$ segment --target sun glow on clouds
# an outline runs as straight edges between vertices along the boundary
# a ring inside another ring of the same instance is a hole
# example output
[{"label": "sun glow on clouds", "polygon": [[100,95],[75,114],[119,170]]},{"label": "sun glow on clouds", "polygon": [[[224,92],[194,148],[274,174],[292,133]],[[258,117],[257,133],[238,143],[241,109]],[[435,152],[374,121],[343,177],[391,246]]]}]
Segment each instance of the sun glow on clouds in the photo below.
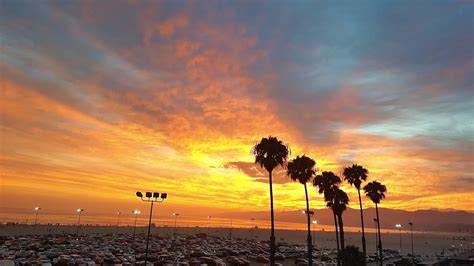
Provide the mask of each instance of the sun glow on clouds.
[{"label": "sun glow on clouds", "polygon": [[[169,2],[157,3],[116,1],[113,6],[114,16],[108,12],[110,5],[107,1],[93,4],[79,1],[61,5],[15,2],[3,2],[0,14],[2,45],[0,52],[1,170],[1,208],[19,197],[18,207],[25,208],[40,204],[65,209],[78,205],[104,210],[126,206],[131,209],[141,205],[133,197],[133,191],[151,189],[170,192],[171,198],[163,207],[166,213],[182,208],[198,214],[205,208],[217,212],[263,210],[268,209],[268,189],[266,173],[253,164],[250,148],[263,136],[276,135],[290,145],[293,156],[304,153],[316,159],[319,169],[340,172],[342,167],[357,162],[370,169],[370,179],[377,179],[387,184],[389,192],[383,206],[410,210],[437,207],[473,210],[472,177],[472,137],[474,129],[468,119],[473,113],[469,74],[472,64],[467,55],[472,37],[466,37],[472,5],[467,3],[468,15],[457,17],[449,15],[458,11],[442,12],[436,7],[426,10],[428,18],[443,16],[456,29],[435,45],[430,41],[445,33],[426,28],[426,40],[419,41],[433,51],[449,48],[452,54],[437,54],[440,64],[432,65],[424,53],[417,53],[418,47],[403,43],[395,48],[384,40],[395,38],[375,29],[375,36],[367,36],[363,25],[356,25],[347,31],[341,31],[347,21],[331,24],[332,30],[328,32],[317,18],[331,15],[336,10],[309,5],[307,9],[322,13],[317,16],[281,6],[264,4],[256,9],[246,6],[215,6],[191,2],[185,7]],[[291,182],[280,169],[275,178],[275,203],[278,210],[304,208],[304,195],[301,185]],[[358,21],[372,20],[374,28],[381,23],[376,15],[384,6],[366,6],[363,12],[357,8]],[[387,31],[399,35],[404,20],[413,20],[415,15],[396,15],[393,22],[384,21]],[[312,207],[324,207],[321,196],[312,191]],[[355,34],[356,30],[360,44],[348,45],[346,40]],[[356,197],[356,191],[344,184],[351,197]],[[398,61],[382,51],[391,51],[398,55]],[[283,24],[274,17],[285,17],[288,23]],[[260,20],[247,16],[251,10]],[[455,41],[466,38],[468,44]]]}]

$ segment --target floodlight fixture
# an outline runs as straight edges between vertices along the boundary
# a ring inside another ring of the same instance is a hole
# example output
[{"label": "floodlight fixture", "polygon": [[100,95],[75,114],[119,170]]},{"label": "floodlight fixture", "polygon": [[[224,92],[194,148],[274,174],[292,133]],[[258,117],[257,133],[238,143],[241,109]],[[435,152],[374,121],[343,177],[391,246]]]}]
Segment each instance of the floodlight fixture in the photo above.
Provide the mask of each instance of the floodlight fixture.
[{"label": "floodlight fixture", "polygon": [[[167,197],[167,193],[163,193],[155,192],[145,192],[146,199],[143,198],[143,193],[139,191],[135,193],[142,201],[149,202],[151,203],[150,210],[148,229],[146,245],[145,256],[145,265],[147,264],[148,256],[149,240],[150,236],[151,222],[152,217],[153,205],[156,202],[164,202],[164,201]],[[135,216],[135,226],[134,228],[136,228],[136,224],[137,214],[140,214],[141,212],[137,210],[136,210],[132,212]],[[135,229],[134,230],[134,236],[135,234]]]},{"label": "floodlight fixture", "polygon": [[41,210],[41,208],[39,207],[35,207],[34,210],[37,211]]},{"label": "floodlight fixture", "polygon": [[396,224],[395,227],[400,228],[402,228],[402,225],[400,224]]},{"label": "floodlight fixture", "polygon": [[77,211],[79,213],[84,211],[84,209],[78,208]]},{"label": "floodlight fixture", "polygon": [[318,224],[317,220],[313,220],[312,223],[314,224]]}]

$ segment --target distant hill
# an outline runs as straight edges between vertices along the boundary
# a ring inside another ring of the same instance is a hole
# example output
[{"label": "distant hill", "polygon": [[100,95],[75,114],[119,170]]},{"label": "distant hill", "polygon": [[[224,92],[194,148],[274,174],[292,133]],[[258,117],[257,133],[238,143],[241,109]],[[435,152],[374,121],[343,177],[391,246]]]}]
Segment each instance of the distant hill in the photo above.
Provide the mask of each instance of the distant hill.
[{"label": "distant hill", "polygon": [[[379,214],[381,218],[381,227],[385,229],[394,229],[394,225],[398,223],[406,225],[410,222],[413,222],[416,230],[453,232],[461,230],[465,232],[467,231],[474,232],[474,213],[470,212],[455,210],[426,210],[408,211],[395,209],[379,208]],[[283,222],[289,222],[304,223],[305,221],[302,215],[302,209],[293,211],[275,212],[275,220]],[[348,208],[344,214],[344,224],[348,226],[360,227],[360,214],[358,209]],[[248,219],[254,218],[258,220],[269,220],[269,212],[265,211],[251,212],[233,213],[233,217]],[[332,212],[328,208],[316,210],[316,218],[320,224],[333,225],[333,219]],[[375,208],[364,209],[364,220],[367,227],[373,227],[374,223],[371,221],[376,217]]]}]

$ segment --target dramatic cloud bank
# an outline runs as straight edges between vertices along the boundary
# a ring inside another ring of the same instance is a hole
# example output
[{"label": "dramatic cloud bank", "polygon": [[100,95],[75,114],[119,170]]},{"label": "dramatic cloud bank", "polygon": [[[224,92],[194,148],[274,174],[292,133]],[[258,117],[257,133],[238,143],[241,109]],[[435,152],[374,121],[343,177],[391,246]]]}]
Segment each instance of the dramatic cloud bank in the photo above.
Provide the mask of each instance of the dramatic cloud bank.
[{"label": "dramatic cloud bank", "polygon": [[[319,169],[340,172],[342,167],[354,163],[362,164],[370,170],[370,178],[386,183],[390,192],[383,206],[402,209],[449,208],[474,210],[473,171],[474,102],[473,97],[473,3],[469,1],[363,1],[357,2],[253,1],[7,1],[0,1],[0,132],[1,206],[27,208],[39,204],[65,209],[80,205],[105,209],[140,206],[133,196],[134,191],[151,189],[170,192],[170,201],[162,207],[169,212],[178,209],[200,210],[205,208],[228,212],[229,208],[242,211],[267,210],[268,190],[265,172],[253,163],[250,149],[262,136],[275,135],[290,145],[293,156],[304,153],[316,159]],[[304,196],[301,186],[293,183],[281,171],[276,174],[275,201],[277,209],[286,210],[304,207]],[[313,207],[324,207],[321,197],[312,189]],[[353,188],[345,187],[353,198],[356,194]]]}]

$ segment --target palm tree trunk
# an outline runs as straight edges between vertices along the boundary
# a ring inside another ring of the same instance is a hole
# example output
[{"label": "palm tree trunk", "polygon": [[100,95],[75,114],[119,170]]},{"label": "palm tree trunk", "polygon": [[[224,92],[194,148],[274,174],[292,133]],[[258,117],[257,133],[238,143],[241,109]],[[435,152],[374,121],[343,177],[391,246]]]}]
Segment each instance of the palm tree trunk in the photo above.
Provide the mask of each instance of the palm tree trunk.
[{"label": "palm tree trunk", "polygon": [[270,195],[271,215],[271,227],[270,246],[270,265],[273,266],[274,266],[275,262],[275,251],[276,245],[275,240],[274,221],[274,216],[273,197],[272,178],[272,171],[269,171],[269,179]]},{"label": "palm tree trunk", "polygon": [[364,265],[366,265],[366,241],[365,236],[364,221],[363,214],[362,203],[361,199],[360,188],[358,188],[358,194],[360,206],[361,223],[362,235],[362,241],[363,253]]},{"label": "palm tree trunk", "polygon": [[378,205],[376,202],[376,214],[377,218],[378,236],[379,244],[380,262],[382,266],[383,264],[383,251],[381,237],[380,226],[380,222],[378,209]]},{"label": "palm tree trunk", "polygon": [[340,264],[340,260],[339,256],[340,254],[339,237],[338,227],[336,215],[333,209],[334,222],[335,226],[336,239],[337,247],[337,265],[339,266]]},{"label": "palm tree trunk", "polygon": [[307,225],[307,239],[308,257],[308,261],[310,266],[314,265],[313,264],[312,253],[312,243],[311,232],[310,225],[311,227],[310,219],[309,204],[307,186],[305,182],[304,186],[306,199],[306,207]]},{"label": "palm tree trunk", "polygon": [[342,214],[339,214],[337,215],[339,227],[340,240],[341,246],[341,250],[344,250],[345,246],[344,231],[343,227],[343,223]]}]

